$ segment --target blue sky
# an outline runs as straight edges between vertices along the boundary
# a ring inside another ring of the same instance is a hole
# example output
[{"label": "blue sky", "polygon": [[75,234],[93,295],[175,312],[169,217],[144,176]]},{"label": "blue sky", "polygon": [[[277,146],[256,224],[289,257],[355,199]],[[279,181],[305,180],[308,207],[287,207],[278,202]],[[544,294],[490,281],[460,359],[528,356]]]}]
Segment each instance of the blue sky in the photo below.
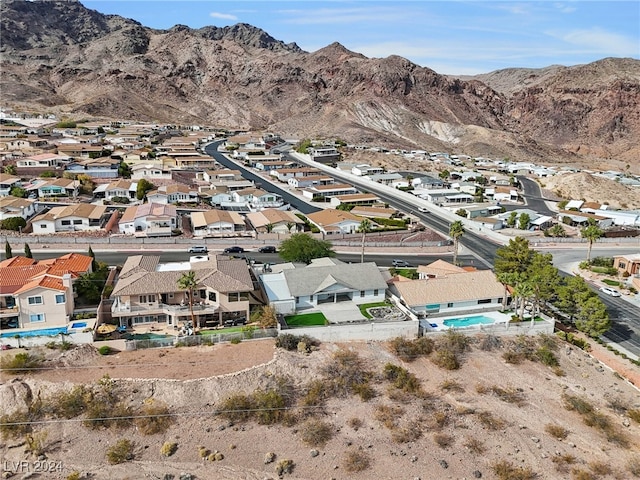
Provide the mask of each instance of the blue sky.
[{"label": "blue sky", "polygon": [[85,6],[103,13],[116,14],[136,20],[148,27],[166,30],[179,23],[194,28],[210,25],[221,27],[245,22],[262,29],[276,39],[286,43],[295,42],[305,51],[312,52],[335,42],[368,57],[384,57],[395,54],[443,74],[477,74],[510,67],[539,68],[556,64],[568,66],[587,63],[606,57],[629,57],[640,59],[640,2],[636,0],[622,1],[594,1],[586,0],[521,2],[464,0],[434,1],[317,1],[169,0],[81,0]]}]

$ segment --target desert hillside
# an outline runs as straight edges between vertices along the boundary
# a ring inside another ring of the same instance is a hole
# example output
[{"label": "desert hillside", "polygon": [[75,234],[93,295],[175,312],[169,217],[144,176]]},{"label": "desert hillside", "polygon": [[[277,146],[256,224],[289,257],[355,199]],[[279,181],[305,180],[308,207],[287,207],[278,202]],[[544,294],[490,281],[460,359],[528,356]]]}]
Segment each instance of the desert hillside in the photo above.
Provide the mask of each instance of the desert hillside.
[{"label": "desert hillside", "polygon": [[566,199],[583,200],[589,202],[594,202],[602,204],[606,204],[615,209],[635,209],[640,208],[640,189],[626,186],[612,180],[603,177],[595,176],[584,172],[579,173],[558,175],[551,177],[542,179],[540,182],[545,188],[552,191],[561,197]]},{"label": "desert hillside", "polygon": [[[310,353],[275,349],[271,340],[232,345],[126,352],[104,358],[89,347],[64,355],[47,352],[47,366],[56,368],[18,377],[3,375],[0,394],[7,420],[37,416],[31,438],[42,439],[42,454],[51,461],[63,460],[64,470],[45,477],[62,479],[74,471],[93,479],[269,479],[278,477],[296,479],[397,479],[422,478],[557,479],[562,478],[629,479],[640,475],[640,403],[637,389],[589,355],[552,337],[499,339],[491,336],[470,337],[447,335],[435,340],[387,343],[322,344]],[[36,458],[25,453],[24,432],[4,426],[0,455],[9,462]],[[131,449],[121,463],[106,463],[121,440],[131,441]],[[256,365],[233,374],[228,368],[238,356],[255,359]],[[111,401],[105,414],[111,421],[91,420],[107,397]],[[136,379],[126,379],[121,365],[134,362]],[[135,418],[117,420],[125,413]],[[170,411],[171,417],[153,415]],[[141,411],[152,417],[138,417]]]}]

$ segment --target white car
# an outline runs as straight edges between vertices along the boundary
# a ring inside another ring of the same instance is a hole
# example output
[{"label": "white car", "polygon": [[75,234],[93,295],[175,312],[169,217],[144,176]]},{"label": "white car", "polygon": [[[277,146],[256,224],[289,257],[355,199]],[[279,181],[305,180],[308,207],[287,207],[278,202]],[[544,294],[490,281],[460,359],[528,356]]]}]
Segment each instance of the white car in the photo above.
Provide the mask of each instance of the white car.
[{"label": "white car", "polygon": [[419,212],[424,213],[428,213],[429,211],[427,207],[422,207],[422,206],[418,208]]},{"label": "white car", "polygon": [[616,297],[620,297],[621,295],[621,293],[617,290],[610,287],[602,286],[599,290],[604,293],[611,296]]}]

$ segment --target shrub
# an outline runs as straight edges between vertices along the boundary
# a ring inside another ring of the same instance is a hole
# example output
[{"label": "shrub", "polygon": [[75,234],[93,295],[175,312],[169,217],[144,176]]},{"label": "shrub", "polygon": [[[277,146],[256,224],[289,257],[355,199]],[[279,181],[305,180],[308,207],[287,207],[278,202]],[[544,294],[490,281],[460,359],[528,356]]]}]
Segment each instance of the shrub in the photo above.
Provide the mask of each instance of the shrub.
[{"label": "shrub", "polygon": [[349,473],[355,473],[363,471],[369,468],[371,464],[371,460],[368,454],[365,452],[357,450],[353,450],[346,453],[343,459],[343,465],[345,470]]},{"label": "shrub", "polygon": [[29,411],[23,410],[18,410],[11,414],[7,414],[0,416],[0,433],[2,434],[2,438],[7,439],[9,438],[16,439],[28,434],[32,431],[32,426],[31,422],[36,419]]},{"label": "shrub", "polygon": [[114,427],[118,429],[124,429],[129,427],[131,423],[131,418],[133,415],[132,409],[121,402],[112,403],[112,397],[106,396],[97,396],[87,405],[87,418],[82,422],[85,426],[91,429],[107,428]]},{"label": "shrub", "polygon": [[568,472],[568,465],[573,465],[577,461],[576,457],[570,454],[564,454],[560,455],[557,455],[551,458],[554,464],[557,471],[562,472]]},{"label": "shrub", "polygon": [[2,370],[7,371],[12,374],[23,373],[29,373],[35,369],[39,368],[42,364],[44,360],[42,357],[24,352],[26,353],[18,353],[11,357],[2,357],[0,360],[0,366]]},{"label": "shrub", "polygon": [[242,342],[241,338],[237,337],[233,337],[230,341],[231,344],[238,344]]},{"label": "shrub", "polygon": [[281,421],[285,412],[286,402],[284,397],[280,391],[275,389],[271,389],[267,390],[259,390],[253,393],[254,403],[257,410],[255,413],[256,419],[259,424],[268,425],[274,424]]},{"label": "shrub", "polygon": [[422,428],[420,422],[416,421],[415,422],[411,422],[399,428],[393,429],[391,433],[392,440],[397,443],[406,443],[413,442],[421,438],[422,434]]},{"label": "shrub", "polygon": [[463,393],[465,390],[463,386],[458,382],[454,380],[447,379],[440,384],[440,389],[447,392],[452,392]]},{"label": "shrub", "polygon": [[563,397],[564,405],[567,410],[577,411],[579,413],[584,415],[593,412],[594,408],[589,402],[577,396],[566,394]]},{"label": "shrub", "polygon": [[303,424],[300,429],[301,437],[302,441],[309,446],[322,447],[333,437],[334,429],[332,425],[326,422],[320,420],[312,419]]},{"label": "shrub", "polygon": [[324,368],[322,372],[327,380],[327,391],[334,395],[343,397],[350,395],[357,394],[358,390],[364,385],[368,385],[373,375],[363,360],[359,357],[357,353],[346,350],[341,350],[334,353],[332,359]]},{"label": "shrub", "polygon": [[447,370],[456,370],[460,368],[458,357],[454,351],[447,349],[439,349],[431,358],[432,362],[436,365]]},{"label": "shrub", "polygon": [[98,348],[98,353],[101,355],[108,355],[112,352],[112,348],[111,347],[107,345],[104,345]]},{"label": "shrub", "polygon": [[525,356],[521,353],[510,350],[504,352],[502,356],[506,363],[510,364],[514,364],[514,365],[522,363],[525,359]]},{"label": "shrub", "polygon": [[523,467],[515,466],[506,460],[502,460],[493,464],[492,469],[498,480],[534,480],[538,475],[529,467]]},{"label": "shrub", "polygon": [[433,436],[434,442],[441,448],[445,449],[449,447],[454,443],[454,439],[453,436],[443,433],[435,433]]},{"label": "shrub", "polygon": [[351,417],[347,422],[347,426],[348,425],[353,429],[356,431],[363,426],[364,422],[359,418],[355,417]]},{"label": "shrub", "polygon": [[74,471],[67,475],[66,480],[79,480],[81,479],[81,475],[80,472],[76,471]]},{"label": "shrub", "polygon": [[165,457],[169,457],[173,455],[177,450],[178,446],[178,444],[173,442],[164,442],[160,450],[160,454]]},{"label": "shrub", "polygon": [[139,431],[144,435],[151,435],[159,433],[163,433],[173,424],[174,420],[168,407],[163,404],[157,404],[152,401],[148,401],[142,408],[141,411],[135,420],[135,424]]},{"label": "shrub", "polygon": [[598,461],[594,461],[589,463],[589,467],[591,471],[594,475],[600,476],[604,476],[608,475],[612,473],[612,469],[610,465],[606,463]]},{"label": "shrub", "polygon": [[131,441],[127,439],[121,439],[113,445],[107,449],[106,455],[107,461],[111,464],[119,464],[134,459],[135,456],[134,453],[135,444]]},{"label": "shrub", "polygon": [[408,340],[402,337],[398,337],[391,340],[389,344],[392,352],[402,360],[410,363],[420,356],[427,356],[433,351],[434,345],[434,341],[428,337],[422,337],[412,340]]},{"label": "shrub", "polygon": [[50,397],[48,404],[50,405],[52,416],[59,417],[70,419],[78,416],[85,412],[89,403],[92,399],[93,395],[92,389],[84,385],[76,385],[71,390],[60,392]]},{"label": "shrub", "polygon": [[640,423],[640,408],[636,408],[638,409],[628,409],[626,412],[627,416],[631,419],[635,421],[636,423]]},{"label": "shrub", "polygon": [[285,334],[279,335],[276,339],[275,346],[289,351],[298,351],[298,344],[302,342],[302,343],[306,344],[310,352],[313,347],[318,347],[320,343],[318,340],[312,338],[307,335],[298,336],[291,334]]},{"label": "shrub", "polygon": [[498,417],[494,416],[491,412],[487,411],[480,411],[475,413],[481,424],[485,427],[491,430],[499,430],[505,427],[505,421]]},{"label": "shrub", "polygon": [[504,388],[496,386],[492,386],[490,390],[495,395],[503,401],[509,403],[513,403],[521,407],[525,402],[525,397],[524,393],[521,389],[517,389],[512,387]]},{"label": "shrub", "polygon": [[275,468],[277,475],[281,476],[285,474],[291,474],[295,468],[295,464],[292,460],[288,459],[284,459],[279,462],[278,463]]},{"label": "shrub", "polygon": [[547,424],[545,427],[545,431],[555,438],[559,440],[563,440],[567,438],[569,431],[563,427],[559,425],[555,424]]},{"label": "shrub", "polygon": [[502,341],[500,337],[490,334],[486,334],[488,335],[483,335],[480,339],[478,346],[483,351],[491,351],[502,347]]},{"label": "shrub", "polygon": [[32,433],[28,433],[25,437],[25,451],[30,453],[37,457],[38,457],[44,454],[46,450],[46,439],[49,433],[45,430],[40,432]]},{"label": "shrub", "polygon": [[463,445],[471,452],[476,455],[480,455],[484,453],[486,449],[483,442],[475,438],[469,438]]},{"label": "shrub", "polygon": [[396,428],[398,419],[403,415],[405,411],[402,407],[385,405],[381,404],[376,407],[374,411],[374,418],[381,423],[388,429],[392,429]]},{"label": "shrub", "polygon": [[384,368],[384,375],[386,379],[392,383],[394,387],[408,393],[417,393],[421,391],[421,387],[419,379],[413,374],[409,372],[405,369],[399,366],[387,363]]}]

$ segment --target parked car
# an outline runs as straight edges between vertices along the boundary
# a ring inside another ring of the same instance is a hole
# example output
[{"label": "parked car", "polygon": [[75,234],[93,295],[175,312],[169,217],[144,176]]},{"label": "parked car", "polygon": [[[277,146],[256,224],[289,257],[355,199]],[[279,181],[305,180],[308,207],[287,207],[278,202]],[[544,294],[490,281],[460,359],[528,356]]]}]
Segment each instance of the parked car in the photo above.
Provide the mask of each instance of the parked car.
[{"label": "parked car", "polygon": [[424,207],[422,206],[418,208],[419,212],[424,213],[428,213],[429,211],[427,207]]},{"label": "parked car", "polygon": [[224,249],[223,253],[226,254],[240,253],[244,253],[245,251],[242,247],[236,246],[232,246],[234,247],[229,247]]},{"label": "parked car", "polygon": [[604,293],[611,296],[616,297],[620,297],[621,293],[617,290],[613,288],[604,286],[599,289],[599,290]]},{"label": "parked car", "polygon": [[208,253],[208,248],[205,246],[191,246],[188,250],[189,253]]},{"label": "parked car", "polygon": [[277,251],[275,246],[271,246],[267,245],[268,246],[263,246],[258,249],[258,252],[263,253],[276,253]]},{"label": "parked car", "polygon": [[410,267],[412,266],[408,262],[404,260],[394,259],[392,262],[393,267]]}]

